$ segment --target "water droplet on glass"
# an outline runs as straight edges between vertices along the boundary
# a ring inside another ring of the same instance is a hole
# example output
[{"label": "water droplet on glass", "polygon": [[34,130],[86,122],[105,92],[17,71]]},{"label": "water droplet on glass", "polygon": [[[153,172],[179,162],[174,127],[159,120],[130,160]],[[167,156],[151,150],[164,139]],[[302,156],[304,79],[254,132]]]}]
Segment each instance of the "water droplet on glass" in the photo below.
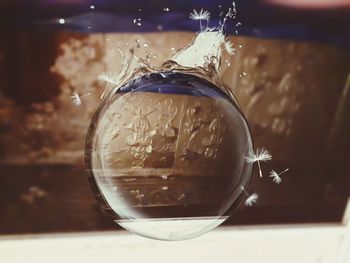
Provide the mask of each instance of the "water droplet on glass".
[{"label": "water droplet on glass", "polygon": [[58,20],[59,24],[65,24],[65,19],[61,18]]}]

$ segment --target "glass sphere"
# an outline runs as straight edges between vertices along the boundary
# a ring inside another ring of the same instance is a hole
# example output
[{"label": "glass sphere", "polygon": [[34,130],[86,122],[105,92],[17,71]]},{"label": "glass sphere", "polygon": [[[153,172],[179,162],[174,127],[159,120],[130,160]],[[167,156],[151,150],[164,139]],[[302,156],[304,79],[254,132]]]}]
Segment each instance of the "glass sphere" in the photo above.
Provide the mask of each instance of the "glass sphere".
[{"label": "glass sphere", "polygon": [[180,240],[193,238],[209,231],[225,221],[238,206],[244,194],[241,187],[246,187],[250,180],[252,165],[245,162],[244,157],[252,148],[252,141],[248,126],[233,97],[208,81],[194,75],[172,72],[162,72],[144,75],[127,83],[104,100],[92,119],[87,136],[85,154],[86,170],[91,187],[103,210],[112,216],[113,220],[129,231],[146,237],[163,240]]}]

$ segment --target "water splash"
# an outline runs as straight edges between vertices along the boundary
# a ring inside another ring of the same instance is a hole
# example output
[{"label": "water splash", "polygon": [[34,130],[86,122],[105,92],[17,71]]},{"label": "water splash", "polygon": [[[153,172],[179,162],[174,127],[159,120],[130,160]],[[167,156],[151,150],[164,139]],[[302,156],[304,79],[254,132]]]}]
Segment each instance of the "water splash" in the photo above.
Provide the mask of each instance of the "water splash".
[{"label": "water splash", "polygon": [[[225,25],[228,19],[234,19],[236,15],[236,10],[233,2],[233,7],[229,9],[220,22],[218,27],[208,28],[202,31],[202,24],[200,24],[200,31],[188,46],[176,51],[174,48],[170,48],[171,53],[170,57],[166,58],[162,64],[158,66],[152,65],[152,58],[157,57],[157,54],[151,54],[148,50],[151,43],[146,42],[142,44],[139,40],[136,40],[134,45],[124,52],[119,48],[122,60],[122,68],[118,74],[110,74],[114,78],[108,78],[104,77],[109,73],[105,73],[98,78],[106,82],[106,88],[101,98],[107,98],[118,90],[122,85],[131,80],[146,74],[165,71],[166,72],[172,71],[195,75],[214,84],[226,92],[232,95],[230,90],[223,81],[220,73],[221,67],[221,63],[223,52],[225,52],[229,55],[234,55],[236,50],[230,41],[227,41],[224,31]],[[195,19],[201,21],[202,19],[209,20],[210,15],[208,11],[201,9]],[[229,66],[231,64],[226,61],[222,64]],[[140,19],[134,19],[134,25]]]}]

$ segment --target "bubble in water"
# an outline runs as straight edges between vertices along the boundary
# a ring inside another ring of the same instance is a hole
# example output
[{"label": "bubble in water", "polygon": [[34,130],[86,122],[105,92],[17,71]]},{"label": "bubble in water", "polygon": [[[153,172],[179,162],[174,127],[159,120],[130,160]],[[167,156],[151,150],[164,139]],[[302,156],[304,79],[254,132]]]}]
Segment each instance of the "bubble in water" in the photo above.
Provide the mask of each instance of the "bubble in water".
[{"label": "bubble in water", "polygon": [[225,221],[235,210],[244,194],[241,187],[246,187],[251,177],[252,164],[244,162],[244,157],[252,148],[251,136],[247,124],[234,99],[228,92],[197,75],[172,71],[163,71],[143,75],[128,82],[105,98],[93,118],[87,136],[85,152],[86,169],[91,186],[103,210],[110,214],[115,222],[134,233],[147,237],[163,240],[181,240],[195,237],[209,231]]}]

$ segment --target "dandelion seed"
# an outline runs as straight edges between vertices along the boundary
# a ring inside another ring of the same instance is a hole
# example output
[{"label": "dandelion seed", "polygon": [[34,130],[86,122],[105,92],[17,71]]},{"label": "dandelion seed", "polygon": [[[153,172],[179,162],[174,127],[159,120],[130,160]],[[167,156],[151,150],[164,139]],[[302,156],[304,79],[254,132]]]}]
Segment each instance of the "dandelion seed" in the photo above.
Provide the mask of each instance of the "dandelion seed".
[{"label": "dandelion seed", "polygon": [[232,45],[231,41],[226,41],[224,44],[226,50],[228,54],[233,55],[234,55],[235,49],[234,47],[233,49],[233,43]]},{"label": "dandelion seed", "polygon": [[195,8],[191,14],[190,12],[190,19],[195,20],[207,20],[207,22],[210,18],[210,13],[208,11],[201,9],[198,13],[196,9]]},{"label": "dandelion seed", "polygon": [[270,176],[269,177],[273,178],[273,182],[277,184],[280,184],[282,181],[281,175],[287,172],[288,170],[289,172],[289,168],[288,168],[283,171],[279,173],[277,173],[277,172],[273,170],[270,172]]},{"label": "dandelion seed", "polygon": [[81,96],[75,91],[74,91],[71,96],[72,100],[73,98],[73,103],[77,106],[81,106],[82,104],[82,99],[83,97],[91,95],[91,92],[87,94]]},{"label": "dandelion seed", "polygon": [[113,75],[113,74],[110,75],[106,72],[103,73],[98,76],[98,79],[112,85],[117,85],[118,83],[114,76]]},{"label": "dandelion seed", "polygon": [[244,203],[246,207],[252,207],[254,203],[257,203],[259,197],[258,194],[254,193],[250,195],[249,194],[242,185],[241,188],[244,192],[246,194],[247,198]]},{"label": "dandelion seed", "polygon": [[208,11],[201,9],[198,13],[196,9],[194,9],[192,13],[191,12],[189,18],[193,20],[199,20],[200,24],[200,29],[202,33],[202,20],[206,20],[207,22],[207,27],[210,17],[210,13]]},{"label": "dandelion seed", "polygon": [[71,96],[71,98],[73,99],[73,103],[77,106],[80,106],[82,103],[82,101],[79,94],[75,91],[74,91]]},{"label": "dandelion seed", "polygon": [[263,148],[259,149],[258,147],[255,154],[253,151],[249,151],[247,156],[245,156],[245,161],[248,163],[253,163],[257,162],[258,164],[260,177],[262,177],[262,172],[260,163],[261,161],[264,162],[271,160],[272,158],[271,154],[265,149]]},{"label": "dandelion seed", "polygon": [[259,196],[257,195],[259,194],[254,193],[248,197],[245,202],[245,205],[251,207],[252,207],[255,202],[256,204]]}]

